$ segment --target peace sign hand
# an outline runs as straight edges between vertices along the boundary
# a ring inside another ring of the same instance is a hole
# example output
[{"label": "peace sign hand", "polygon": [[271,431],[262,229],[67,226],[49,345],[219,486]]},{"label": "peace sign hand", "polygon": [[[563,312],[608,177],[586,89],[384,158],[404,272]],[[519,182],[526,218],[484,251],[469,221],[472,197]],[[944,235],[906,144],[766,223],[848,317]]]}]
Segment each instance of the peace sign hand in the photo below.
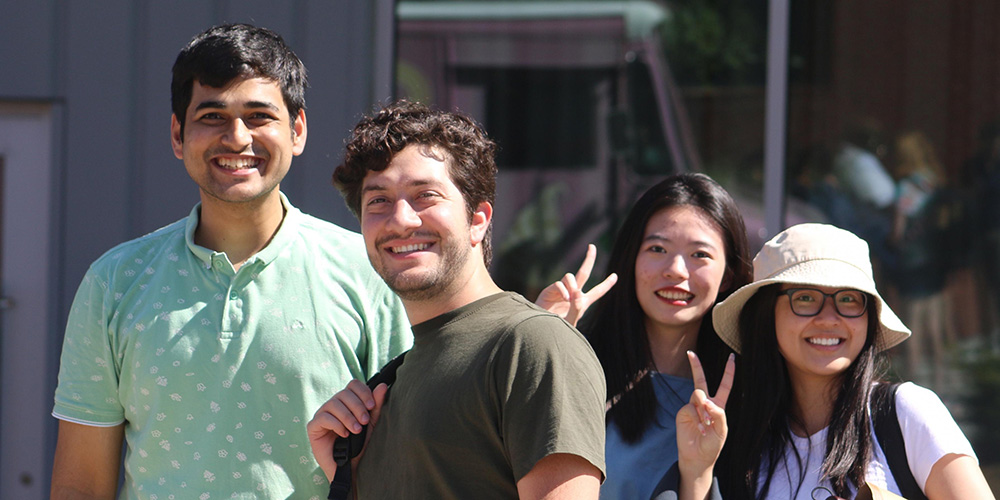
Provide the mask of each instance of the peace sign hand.
[{"label": "peace sign hand", "polygon": [[711,484],[714,467],[728,434],[728,429],[725,412],[725,406],[731,391],[735,370],[735,357],[731,354],[727,362],[723,376],[717,391],[713,397],[708,396],[707,381],[701,364],[696,354],[688,350],[688,358],[691,365],[695,388],[689,403],[678,411],[676,420],[679,468],[681,473],[681,498],[704,498]]},{"label": "peace sign hand", "polygon": [[542,290],[535,301],[538,306],[562,317],[571,325],[575,326],[589,306],[603,296],[617,282],[617,275],[613,273],[600,283],[584,294],[582,287],[589,280],[596,258],[596,245],[589,244],[585,258],[576,274],[566,273],[562,279],[551,284]]}]

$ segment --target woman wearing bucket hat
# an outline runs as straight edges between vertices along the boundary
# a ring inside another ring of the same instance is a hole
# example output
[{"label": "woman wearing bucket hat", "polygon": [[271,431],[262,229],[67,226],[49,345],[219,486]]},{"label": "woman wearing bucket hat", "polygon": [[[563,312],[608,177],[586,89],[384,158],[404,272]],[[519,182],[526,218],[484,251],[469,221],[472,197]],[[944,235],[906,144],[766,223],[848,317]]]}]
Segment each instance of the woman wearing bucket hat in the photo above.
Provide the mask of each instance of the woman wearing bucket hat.
[{"label": "woman wearing bucket hat", "polygon": [[[874,283],[867,244],[850,232],[826,224],[801,224],[787,229],[768,241],[754,259],[754,281],[733,293],[713,310],[713,323],[719,336],[739,354],[735,386],[723,416],[711,404],[695,400],[681,410],[684,415],[696,415],[684,426],[678,418],[678,441],[691,440],[707,443],[697,453],[680,457],[682,485],[693,498],[703,498],[705,487],[691,487],[693,478],[717,475],[724,499],[813,499],[814,490],[824,489],[850,499],[866,481],[896,493],[910,473],[921,493],[932,499],[993,498],[970,444],[934,392],[907,382],[898,386],[894,401],[909,471],[895,477],[886,456],[898,454],[877,441],[871,415],[882,407],[872,402],[875,395],[887,393],[881,380],[885,372],[882,352],[904,341],[910,333],[881,297]],[[707,434],[719,434],[720,440],[699,439]],[[726,421],[733,424],[726,437]]]},{"label": "woman wearing bucket hat", "polygon": [[[686,404],[694,388],[687,352],[696,351],[703,357],[711,383],[719,384],[731,352],[715,334],[707,317],[716,302],[750,280],[749,250],[743,220],[729,193],[704,174],[679,174],[665,179],[645,192],[633,206],[618,233],[608,264],[608,275],[618,275],[618,283],[583,316],[579,326],[594,348],[605,370],[609,402],[607,418],[606,456],[607,478],[601,489],[601,499],[648,498],[665,464],[677,460],[675,421],[676,411]],[[594,257],[591,252],[577,276],[570,275],[543,291],[536,303],[551,310],[574,310],[565,316],[570,321],[603,291],[583,293],[579,288],[587,278]]]}]

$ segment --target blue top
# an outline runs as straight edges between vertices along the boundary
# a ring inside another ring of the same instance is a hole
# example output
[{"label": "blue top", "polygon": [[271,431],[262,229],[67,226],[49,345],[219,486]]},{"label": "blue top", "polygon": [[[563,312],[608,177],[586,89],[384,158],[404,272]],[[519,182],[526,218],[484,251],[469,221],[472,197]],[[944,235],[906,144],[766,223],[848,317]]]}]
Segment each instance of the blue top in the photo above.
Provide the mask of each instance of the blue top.
[{"label": "blue top", "polygon": [[656,415],[657,422],[648,428],[638,442],[630,445],[625,442],[618,428],[612,424],[607,425],[605,457],[607,476],[599,494],[602,500],[648,499],[657,483],[666,471],[678,459],[675,420],[677,411],[688,402],[694,389],[693,380],[659,373],[652,373],[653,381],[658,404]]}]

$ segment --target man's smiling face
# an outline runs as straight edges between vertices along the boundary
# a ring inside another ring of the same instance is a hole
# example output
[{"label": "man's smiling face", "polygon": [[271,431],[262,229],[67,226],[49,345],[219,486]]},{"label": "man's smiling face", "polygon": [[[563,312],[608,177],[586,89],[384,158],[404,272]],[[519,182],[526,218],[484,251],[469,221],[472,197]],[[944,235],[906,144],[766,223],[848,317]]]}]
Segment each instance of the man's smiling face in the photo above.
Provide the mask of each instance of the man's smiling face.
[{"label": "man's smiling face", "polygon": [[361,205],[361,225],[370,261],[382,278],[403,300],[428,300],[439,294],[448,293],[462,282],[461,277],[468,275],[474,246],[481,241],[481,231],[474,232],[463,196],[450,177],[447,163],[434,157],[444,158],[443,154],[430,155],[427,146],[409,145],[396,154],[385,170],[369,172],[363,181]]},{"label": "man's smiling face", "polygon": [[182,134],[178,117],[172,116],[171,138],[175,155],[184,161],[185,167],[192,179],[199,185],[204,202],[206,196],[225,202],[236,203],[250,202],[276,193],[276,189],[289,170],[292,158],[303,151],[306,137],[305,111],[301,111],[293,124],[277,82],[262,78],[238,78],[223,88],[207,87],[195,80]]}]

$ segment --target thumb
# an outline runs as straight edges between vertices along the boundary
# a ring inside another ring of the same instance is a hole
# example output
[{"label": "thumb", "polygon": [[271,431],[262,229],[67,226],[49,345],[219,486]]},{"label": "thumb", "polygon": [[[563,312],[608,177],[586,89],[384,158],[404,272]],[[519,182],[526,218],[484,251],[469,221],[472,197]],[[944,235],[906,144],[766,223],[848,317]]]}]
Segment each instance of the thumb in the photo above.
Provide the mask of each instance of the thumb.
[{"label": "thumb", "polygon": [[385,402],[388,390],[388,386],[384,383],[380,383],[374,390],[372,394],[375,402],[375,407],[370,412],[371,417],[370,426],[374,426],[380,417],[381,410]]}]

